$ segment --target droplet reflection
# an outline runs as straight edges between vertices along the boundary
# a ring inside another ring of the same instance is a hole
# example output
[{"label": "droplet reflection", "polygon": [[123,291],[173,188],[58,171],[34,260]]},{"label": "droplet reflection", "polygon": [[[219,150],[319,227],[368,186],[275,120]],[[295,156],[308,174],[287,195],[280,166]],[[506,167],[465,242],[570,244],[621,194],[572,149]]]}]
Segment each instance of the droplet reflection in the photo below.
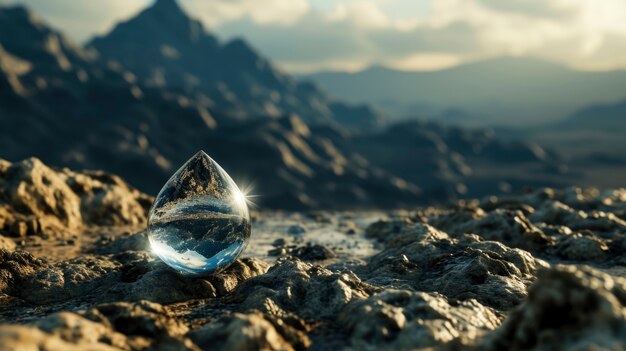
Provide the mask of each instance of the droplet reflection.
[{"label": "droplet reflection", "polygon": [[196,275],[207,275],[227,267],[243,252],[250,236],[250,220],[245,196],[226,172],[204,152],[200,151],[189,160],[171,177],[158,194],[150,211],[148,233],[152,251],[168,265],[183,274]]}]

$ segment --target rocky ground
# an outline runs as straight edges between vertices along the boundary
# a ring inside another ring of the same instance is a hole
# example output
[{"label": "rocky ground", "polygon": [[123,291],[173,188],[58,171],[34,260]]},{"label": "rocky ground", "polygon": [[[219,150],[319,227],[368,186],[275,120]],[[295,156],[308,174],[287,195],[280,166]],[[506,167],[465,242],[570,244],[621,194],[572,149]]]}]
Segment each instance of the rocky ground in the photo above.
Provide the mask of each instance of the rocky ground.
[{"label": "rocky ground", "polygon": [[512,196],[459,202],[451,206],[422,208],[393,212],[310,212],[304,213],[254,212],[253,238],[245,254],[223,273],[205,278],[188,278],[177,275],[149,253],[144,230],[151,198],[130,187],[118,177],[99,172],[78,172],[48,167],[35,158],[16,163],[0,162],[0,322],[0,350],[202,350],[401,349],[620,350],[626,348],[626,188],[602,192],[594,189],[540,189]]}]

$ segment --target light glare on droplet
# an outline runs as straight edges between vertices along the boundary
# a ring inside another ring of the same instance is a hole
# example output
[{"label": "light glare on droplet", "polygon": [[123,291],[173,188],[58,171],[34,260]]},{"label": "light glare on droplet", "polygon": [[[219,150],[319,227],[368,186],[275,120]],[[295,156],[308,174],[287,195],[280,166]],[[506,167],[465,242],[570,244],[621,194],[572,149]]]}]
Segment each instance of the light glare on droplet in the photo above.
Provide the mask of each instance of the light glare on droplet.
[{"label": "light glare on droplet", "polygon": [[237,190],[237,191],[233,193],[233,198],[236,204],[236,206],[246,206],[247,204],[247,202],[246,197],[244,193],[238,189]]}]

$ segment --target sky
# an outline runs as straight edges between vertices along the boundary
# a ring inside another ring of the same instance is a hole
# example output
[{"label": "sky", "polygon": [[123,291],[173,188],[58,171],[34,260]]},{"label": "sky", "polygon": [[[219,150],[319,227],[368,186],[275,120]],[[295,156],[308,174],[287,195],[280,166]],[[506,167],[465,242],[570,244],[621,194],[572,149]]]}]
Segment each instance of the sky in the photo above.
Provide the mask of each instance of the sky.
[{"label": "sky", "polygon": [[[626,68],[626,0],[326,0],[178,0],[188,13],[202,21],[209,30],[225,40],[235,37],[242,37],[288,72],[303,73],[324,70],[356,71],[376,64],[406,70],[437,70],[476,60],[505,56],[531,56],[557,62],[580,70],[606,70]],[[0,0],[4,4],[26,4],[45,20],[78,42],[84,42],[95,35],[105,34],[117,22],[132,17],[154,0],[117,0],[95,1],[63,0]]]}]

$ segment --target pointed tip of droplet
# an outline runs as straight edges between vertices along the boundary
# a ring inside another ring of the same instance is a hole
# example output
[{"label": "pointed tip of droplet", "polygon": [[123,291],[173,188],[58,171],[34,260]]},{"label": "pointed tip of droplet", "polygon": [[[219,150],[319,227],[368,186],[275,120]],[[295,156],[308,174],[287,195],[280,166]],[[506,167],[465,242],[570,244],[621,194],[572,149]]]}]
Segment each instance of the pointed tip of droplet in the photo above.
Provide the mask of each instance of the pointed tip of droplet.
[{"label": "pointed tip of droplet", "polygon": [[191,158],[203,158],[210,159],[210,157],[204,150],[200,150]]}]

